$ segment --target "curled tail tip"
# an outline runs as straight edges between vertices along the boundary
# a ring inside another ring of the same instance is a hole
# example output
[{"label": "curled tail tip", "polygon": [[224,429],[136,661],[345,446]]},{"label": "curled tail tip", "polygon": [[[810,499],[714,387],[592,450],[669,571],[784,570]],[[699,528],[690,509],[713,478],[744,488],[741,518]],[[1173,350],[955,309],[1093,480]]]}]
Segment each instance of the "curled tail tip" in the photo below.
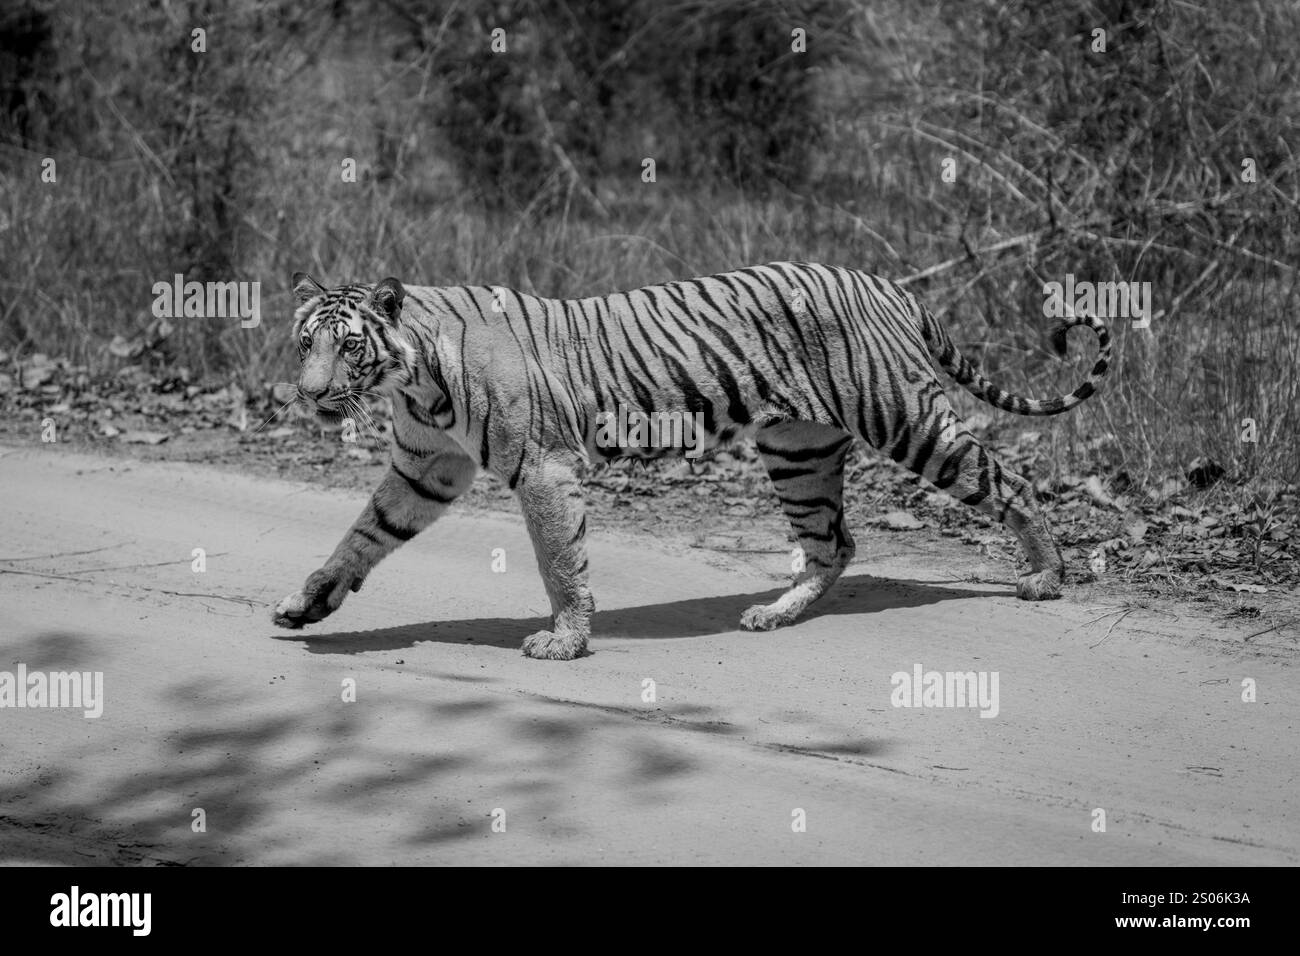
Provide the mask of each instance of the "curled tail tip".
[{"label": "curled tail tip", "polygon": [[1050,339],[1053,350],[1061,359],[1068,355],[1067,340],[1067,332],[1073,328],[1083,326],[1090,328],[1097,337],[1097,360],[1089,374],[1088,383],[1092,386],[1086,395],[1077,395],[1082,388],[1076,390],[1071,397],[1077,397],[1075,403],[1095,393],[1098,389],[1100,380],[1108,371],[1111,355],[1111,340],[1109,328],[1103,319],[1091,315],[1064,318],[1053,330]]},{"label": "curled tail tip", "polygon": [[1109,347],[1110,333],[1109,327],[1102,318],[1090,314],[1070,317],[1062,319],[1053,331],[1053,338],[1059,337],[1063,340],[1066,333],[1072,328],[1086,326],[1093,330],[1098,337],[1103,348]]}]

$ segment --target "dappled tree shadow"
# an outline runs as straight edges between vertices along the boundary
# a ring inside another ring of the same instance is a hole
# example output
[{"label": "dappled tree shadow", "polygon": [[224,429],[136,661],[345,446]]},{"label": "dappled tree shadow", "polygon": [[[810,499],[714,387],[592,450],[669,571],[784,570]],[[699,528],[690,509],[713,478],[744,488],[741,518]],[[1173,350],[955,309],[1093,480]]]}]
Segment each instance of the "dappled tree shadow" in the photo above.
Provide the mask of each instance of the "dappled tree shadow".
[{"label": "dappled tree shadow", "polygon": [[[0,862],[76,865],[229,865],[271,863],[326,865],[365,863],[510,862],[511,845],[490,830],[493,809],[507,808],[516,829],[533,841],[533,859],[557,847],[572,850],[596,838],[616,815],[585,810],[597,800],[626,812],[673,805],[693,776],[709,772],[697,755],[674,745],[671,734],[682,729],[739,741],[748,730],[724,710],[694,702],[650,707],[558,699],[496,686],[500,679],[438,672],[342,670],[327,658],[305,655],[302,668],[223,681],[161,671],[114,690],[104,719],[85,721],[69,712],[28,712],[21,731],[43,735],[22,740],[22,761],[12,761],[0,783]],[[31,668],[83,668],[106,653],[103,645],[77,633],[49,632],[7,643],[0,659],[26,661]],[[351,673],[362,674],[357,703],[341,702],[338,679]],[[719,615],[757,596],[750,594],[717,601]],[[207,832],[192,832],[192,811],[204,811]],[[845,740],[845,752],[871,752],[871,743]],[[942,600],[931,590],[899,600]]]}]

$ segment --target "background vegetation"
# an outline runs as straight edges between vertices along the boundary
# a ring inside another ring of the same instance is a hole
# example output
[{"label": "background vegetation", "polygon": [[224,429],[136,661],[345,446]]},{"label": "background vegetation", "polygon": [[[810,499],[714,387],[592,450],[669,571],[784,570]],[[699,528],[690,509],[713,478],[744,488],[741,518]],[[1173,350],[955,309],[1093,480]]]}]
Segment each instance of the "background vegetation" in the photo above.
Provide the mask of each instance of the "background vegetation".
[{"label": "background vegetation", "polygon": [[[960,345],[1004,385],[1041,396],[1071,387],[1091,362],[1093,343],[1082,336],[1062,363],[1041,308],[1046,280],[1150,281],[1158,314],[1147,332],[1115,322],[1118,358],[1104,396],[1054,426],[1042,442],[1045,463],[1151,489],[1205,455],[1222,463],[1239,488],[1296,481],[1300,459],[1300,331],[1296,319],[1300,9],[1286,0],[556,0],[337,0],[324,9],[303,0],[17,1],[0,16],[0,348],[15,375],[35,353],[65,357],[92,381],[130,370],[238,385],[258,403],[272,382],[291,377],[288,275],[303,268],[330,282],[397,275],[419,284],[494,283],[554,296],[589,294],[776,259],[824,260],[906,279],[949,322]],[[188,279],[261,280],[263,325],[153,318],[151,285],[180,271]],[[1258,444],[1239,440],[1244,417],[1259,423]],[[41,183],[43,158],[57,160],[57,183]],[[342,182],[343,158],[358,161],[358,182]],[[190,50],[195,27],[207,30],[207,52]],[[642,182],[644,158],[656,159],[656,182]],[[794,29],[806,30],[806,52],[791,50]],[[491,32],[504,29],[505,52],[492,52]],[[956,181],[943,181],[943,160],[955,160]],[[1256,182],[1242,181],[1244,160],[1254,160]]]}]

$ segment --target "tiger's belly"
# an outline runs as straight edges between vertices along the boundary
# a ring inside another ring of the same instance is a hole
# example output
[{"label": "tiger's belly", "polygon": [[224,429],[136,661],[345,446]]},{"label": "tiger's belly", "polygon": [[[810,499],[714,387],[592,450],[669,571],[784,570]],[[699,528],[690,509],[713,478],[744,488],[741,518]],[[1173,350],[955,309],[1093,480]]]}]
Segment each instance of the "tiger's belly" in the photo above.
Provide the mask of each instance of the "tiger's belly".
[{"label": "tiger's belly", "polygon": [[718,422],[701,411],[647,411],[623,404],[614,409],[595,412],[593,427],[586,443],[588,454],[593,461],[626,458],[649,460],[670,457],[698,458],[708,451],[733,444],[751,437],[760,429],[762,423],[751,421],[743,425],[732,422]]}]

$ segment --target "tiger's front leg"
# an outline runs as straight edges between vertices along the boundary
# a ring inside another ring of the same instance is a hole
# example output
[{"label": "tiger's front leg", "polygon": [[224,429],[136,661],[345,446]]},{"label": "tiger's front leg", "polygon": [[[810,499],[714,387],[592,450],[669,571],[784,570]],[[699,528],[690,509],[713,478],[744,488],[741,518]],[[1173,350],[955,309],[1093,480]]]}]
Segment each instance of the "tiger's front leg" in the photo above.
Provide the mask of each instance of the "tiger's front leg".
[{"label": "tiger's front leg", "polygon": [[395,455],[389,470],[359,517],[323,566],[308,577],[301,590],[285,597],[275,608],[272,622],[285,628],[297,628],[321,620],[338,609],[349,591],[358,591],[368,574],[383,558],[439,518],[454,499],[465,492],[473,482],[476,468],[471,458],[457,451],[446,451],[422,457]]},{"label": "tiger's front leg", "polygon": [[594,602],[588,586],[588,562],[585,545],[586,524],[584,501],[575,468],[567,463],[544,460],[522,470],[516,490],[552,609],[552,628],[527,636],[522,646],[524,656],[538,659],[571,660],[585,653],[590,635],[590,619],[594,609]]}]

